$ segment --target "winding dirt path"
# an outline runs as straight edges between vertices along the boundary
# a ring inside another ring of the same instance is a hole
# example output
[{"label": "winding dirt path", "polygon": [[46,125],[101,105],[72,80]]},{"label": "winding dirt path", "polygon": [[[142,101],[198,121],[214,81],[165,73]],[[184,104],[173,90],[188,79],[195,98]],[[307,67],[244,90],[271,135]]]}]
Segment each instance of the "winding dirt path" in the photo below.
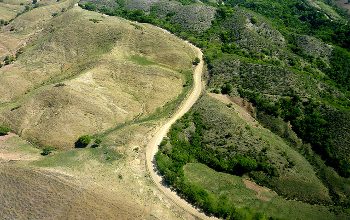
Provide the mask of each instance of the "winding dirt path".
[{"label": "winding dirt path", "polygon": [[151,139],[147,146],[146,152],[147,168],[153,181],[162,192],[169,198],[179,206],[189,213],[201,219],[216,219],[207,216],[195,208],[190,204],[183,199],[179,197],[176,193],[169,188],[164,186],[162,183],[162,177],[158,175],[154,159],[156,153],[157,153],[159,145],[170,129],[172,125],[186,113],[188,112],[193,105],[199,98],[202,91],[203,84],[202,81],[203,65],[204,67],[203,55],[200,49],[189,43],[188,43],[197,53],[198,58],[200,58],[200,63],[196,67],[194,71],[194,76],[193,87],[189,96],[184,100],[179,108],[176,113],[169,118],[165,124],[161,126],[154,136]]}]

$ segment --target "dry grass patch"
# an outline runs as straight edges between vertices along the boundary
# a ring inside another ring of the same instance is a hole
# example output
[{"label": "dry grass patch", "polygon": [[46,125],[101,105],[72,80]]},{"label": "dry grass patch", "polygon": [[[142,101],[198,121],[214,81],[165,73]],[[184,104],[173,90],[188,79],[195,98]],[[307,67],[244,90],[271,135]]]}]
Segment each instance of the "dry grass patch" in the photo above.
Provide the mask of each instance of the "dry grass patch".
[{"label": "dry grass patch", "polygon": [[17,13],[21,12],[24,8],[24,7],[18,5],[6,4],[2,2],[0,2],[0,19],[4,20],[5,21],[10,21],[12,19],[16,17]]},{"label": "dry grass patch", "polygon": [[1,204],[0,211],[0,217],[4,219],[21,219],[25,218],[36,219],[54,219],[71,218],[94,219],[138,219],[143,218],[142,209],[136,204],[125,200],[122,195],[113,194],[107,195],[107,193],[97,187],[94,191],[86,189],[79,184],[71,177],[60,173],[21,167],[17,166],[1,165],[0,174],[0,180],[2,184],[0,186],[0,200]]}]

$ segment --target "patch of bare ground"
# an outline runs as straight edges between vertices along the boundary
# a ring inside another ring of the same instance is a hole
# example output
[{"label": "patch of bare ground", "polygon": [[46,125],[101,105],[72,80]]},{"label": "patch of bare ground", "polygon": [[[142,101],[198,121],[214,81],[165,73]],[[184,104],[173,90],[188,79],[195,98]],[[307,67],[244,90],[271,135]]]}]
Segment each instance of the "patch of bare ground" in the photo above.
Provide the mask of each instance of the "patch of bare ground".
[{"label": "patch of bare ground", "polygon": [[23,140],[17,135],[13,133],[10,133],[4,136],[0,136],[0,162],[5,163],[3,162],[24,161],[31,161],[36,160],[40,158],[40,154],[37,152],[40,150],[35,149],[30,146],[30,144]]},{"label": "patch of bare ground", "polygon": [[232,107],[239,116],[250,124],[255,126],[257,127],[260,125],[257,121],[253,116],[255,113],[254,108],[251,103],[250,103],[243,99],[239,97],[231,97],[227,95],[213,93],[209,93],[209,96],[214,98]]},{"label": "patch of bare ground", "polygon": [[350,15],[350,3],[348,3],[348,0],[337,0],[335,1],[339,8],[340,7],[346,9]]},{"label": "patch of bare ground", "polygon": [[261,200],[264,201],[269,201],[275,196],[278,194],[269,189],[265,187],[260,186],[254,182],[250,180],[246,179],[243,179],[244,185],[245,183],[246,188],[250,189],[256,192],[256,197]]},{"label": "patch of bare ground", "polygon": [[7,140],[12,137],[16,136],[17,135],[13,133],[9,133],[9,134],[2,136],[0,136],[0,142],[6,141]]},{"label": "patch of bare ground", "polygon": [[19,153],[5,152],[1,152],[0,150],[0,161],[4,160],[5,161],[17,161],[30,160],[34,160],[38,158],[40,156],[35,157],[28,155],[24,153]]}]

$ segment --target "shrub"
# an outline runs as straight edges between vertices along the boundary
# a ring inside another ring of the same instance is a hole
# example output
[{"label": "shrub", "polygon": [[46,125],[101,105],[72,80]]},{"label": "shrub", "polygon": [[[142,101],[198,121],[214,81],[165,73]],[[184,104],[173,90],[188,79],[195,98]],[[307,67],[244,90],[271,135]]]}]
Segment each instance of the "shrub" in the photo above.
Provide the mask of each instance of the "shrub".
[{"label": "shrub", "polygon": [[0,19],[0,26],[7,25],[8,23],[9,22],[2,19]]},{"label": "shrub", "polygon": [[97,138],[94,140],[94,144],[90,147],[95,148],[99,147],[102,142],[103,141],[99,138]]},{"label": "shrub", "polygon": [[9,131],[10,133],[10,129],[8,127],[0,126],[0,136],[3,136],[8,134]]},{"label": "shrub", "polygon": [[49,146],[47,147],[45,147],[42,152],[41,154],[42,156],[46,156],[50,154],[51,154],[54,149],[53,147]]},{"label": "shrub", "polygon": [[221,90],[217,88],[216,88],[211,91],[216,94],[222,93],[221,92]]},{"label": "shrub", "polygon": [[251,20],[252,25],[253,24],[257,24],[258,21],[256,17],[252,17]]},{"label": "shrub", "polygon": [[200,62],[200,60],[197,56],[192,63],[194,64],[192,65],[198,65]]},{"label": "shrub", "polygon": [[97,9],[96,5],[90,2],[86,2],[88,3],[78,5],[84,9],[91,11],[96,11]]},{"label": "shrub", "polygon": [[55,87],[62,87],[67,85],[64,83],[58,83],[53,86]]},{"label": "shrub", "polygon": [[80,137],[79,138],[75,143],[75,147],[78,148],[83,148],[87,147],[90,143],[92,139],[93,138],[89,135],[84,135]]},{"label": "shrub", "polygon": [[15,57],[11,55],[7,55],[4,60],[5,65],[8,65],[14,61],[15,61]]}]

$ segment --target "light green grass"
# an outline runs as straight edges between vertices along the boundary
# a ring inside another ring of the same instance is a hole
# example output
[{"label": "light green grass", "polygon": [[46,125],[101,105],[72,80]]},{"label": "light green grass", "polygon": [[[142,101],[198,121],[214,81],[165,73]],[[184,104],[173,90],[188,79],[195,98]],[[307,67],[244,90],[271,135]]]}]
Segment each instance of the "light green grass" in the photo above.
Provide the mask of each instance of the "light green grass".
[{"label": "light green grass", "polygon": [[31,154],[38,154],[42,151],[21,138],[17,136],[14,136],[1,143],[1,146],[5,146],[5,147],[7,151],[24,153]]},{"label": "light green grass", "polygon": [[153,65],[156,63],[143,56],[137,55],[132,55],[130,58],[130,60],[140,65]]},{"label": "light green grass", "polygon": [[89,161],[94,160],[106,164],[112,163],[122,156],[119,154],[112,148],[101,146],[102,147],[95,148],[77,149],[73,149],[66,151],[55,152],[53,155],[45,156],[40,160],[33,162],[33,165],[41,167],[65,167],[73,169],[81,169],[84,165],[89,163]]}]

